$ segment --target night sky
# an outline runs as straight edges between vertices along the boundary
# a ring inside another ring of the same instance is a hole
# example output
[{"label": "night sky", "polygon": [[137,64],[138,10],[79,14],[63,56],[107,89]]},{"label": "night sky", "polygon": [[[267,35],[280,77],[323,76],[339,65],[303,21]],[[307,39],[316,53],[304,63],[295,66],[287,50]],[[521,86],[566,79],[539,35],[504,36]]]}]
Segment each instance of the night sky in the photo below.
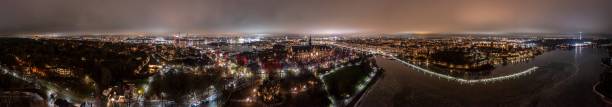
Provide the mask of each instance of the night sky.
[{"label": "night sky", "polygon": [[38,31],[49,32],[72,31],[107,30],[134,30],[139,31],[162,30],[190,30],[216,32],[338,32],[383,32],[387,33],[408,32],[549,32],[589,32],[612,33],[612,0],[1,0],[0,5],[0,32],[25,32]]}]

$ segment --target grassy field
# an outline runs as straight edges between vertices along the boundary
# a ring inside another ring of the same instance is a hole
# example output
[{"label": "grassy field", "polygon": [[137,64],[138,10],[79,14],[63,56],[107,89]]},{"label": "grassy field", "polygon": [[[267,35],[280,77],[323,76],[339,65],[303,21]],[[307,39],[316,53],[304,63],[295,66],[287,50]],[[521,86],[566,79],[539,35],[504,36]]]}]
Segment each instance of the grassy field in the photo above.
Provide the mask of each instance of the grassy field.
[{"label": "grassy field", "polygon": [[344,99],[354,95],[357,90],[357,86],[362,83],[366,81],[363,80],[372,72],[370,68],[364,64],[365,65],[358,66],[346,67],[339,70],[323,77],[324,81],[325,81],[328,88],[329,93],[335,98],[338,99]]}]

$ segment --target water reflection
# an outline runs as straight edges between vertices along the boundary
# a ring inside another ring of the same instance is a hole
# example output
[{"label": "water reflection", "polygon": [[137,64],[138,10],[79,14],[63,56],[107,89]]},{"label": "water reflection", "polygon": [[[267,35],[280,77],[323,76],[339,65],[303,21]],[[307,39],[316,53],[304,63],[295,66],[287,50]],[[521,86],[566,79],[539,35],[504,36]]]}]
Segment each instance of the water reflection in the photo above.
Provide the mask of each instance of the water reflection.
[{"label": "water reflection", "polygon": [[543,54],[526,63],[519,64],[501,67],[491,72],[507,72],[510,70],[518,70],[528,67],[536,66],[540,67],[537,72],[514,79],[483,84],[462,84],[457,82],[439,78],[413,70],[408,66],[394,60],[389,60],[381,57],[377,58],[377,62],[382,68],[386,70],[384,77],[378,82],[364,98],[360,106],[470,106],[573,106],[602,106],[602,103],[596,95],[592,93],[592,86],[598,79],[600,72],[604,70],[598,61],[601,57],[608,56],[604,50],[597,48],[582,48],[582,55],[577,60],[569,59],[575,56],[575,50],[555,50]]}]

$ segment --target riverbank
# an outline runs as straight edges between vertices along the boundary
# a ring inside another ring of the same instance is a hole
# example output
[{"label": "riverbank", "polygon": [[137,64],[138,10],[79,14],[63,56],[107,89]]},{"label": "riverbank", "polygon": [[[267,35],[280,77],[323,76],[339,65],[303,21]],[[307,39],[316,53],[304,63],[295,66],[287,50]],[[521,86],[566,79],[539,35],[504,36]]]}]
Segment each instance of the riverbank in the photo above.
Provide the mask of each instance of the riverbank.
[{"label": "riverbank", "polygon": [[381,78],[370,90],[364,97],[358,106],[366,107],[375,106],[484,106],[582,106],[597,107],[603,105],[598,96],[592,93],[592,85],[597,82],[600,73],[604,68],[598,65],[599,60],[602,56],[606,55],[605,51],[594,48],[586,48],[578,50],[557,50],[537,57],[525,65],[540,67],[537,72],[514,79],[507,80],[483,84],[463,84],[429,75],[415,70],[397,61],[378,57],[376,59],[378,65],[385,70]]}]

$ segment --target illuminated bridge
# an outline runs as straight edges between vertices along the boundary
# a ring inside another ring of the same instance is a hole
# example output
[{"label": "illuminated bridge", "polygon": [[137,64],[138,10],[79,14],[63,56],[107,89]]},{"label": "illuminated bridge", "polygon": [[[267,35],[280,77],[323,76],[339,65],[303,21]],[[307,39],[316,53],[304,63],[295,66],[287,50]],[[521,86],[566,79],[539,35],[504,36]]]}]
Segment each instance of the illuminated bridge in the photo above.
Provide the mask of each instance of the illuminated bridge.
[{"label": "illuminated bridge", "polygon": [[404,64],[414,68],[418,70],[416,71],[420,71],[437,77],[446,79],[456,81],[463,84],[483,83],[486,83],[499,81],[511,79],[530,74],[538,69],[540,67],[535,66],[523,71],[519,72],[509,75],[502,76],[498,77],[487,78],[483,79],[467,79],[459,78],[442,74],[425,69],[424,69],[420,67],[409,63],[399,59],[395,57],[391,57],[394,59]]},{"label": "illuminated bridge", "polygon": [[418,71],[423,72],[430,75],[435,76],[439,78],[443,78],[449,80],[458,82],[462,84],[486,83],[494,82],[512,79],[527,75],[532,73],[536,71],[539,67],[535,66],[530,68],[523,71],[508,75],[496,77],[481,79],[465,79],[451,76],[431,71],[418,66],[399,59],[396,57],[379,50],[377,51],[374,49],[369,49],[357,48],[334,43],[333,45],[341,47],[359,51],[372,53],[373,54],[378,54],[391,58],[411,67],[416,69]]}]

